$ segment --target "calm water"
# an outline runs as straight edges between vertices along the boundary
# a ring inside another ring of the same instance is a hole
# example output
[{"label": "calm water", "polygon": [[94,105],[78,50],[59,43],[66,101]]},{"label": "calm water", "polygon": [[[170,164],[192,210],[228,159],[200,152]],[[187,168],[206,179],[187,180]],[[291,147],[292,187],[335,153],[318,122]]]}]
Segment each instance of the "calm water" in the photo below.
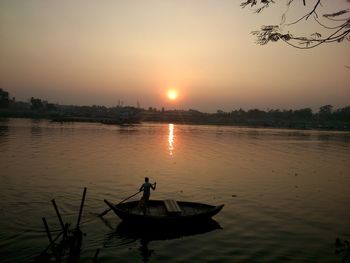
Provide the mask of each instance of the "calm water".
[{"label": "calm water", "polygon": [[[311,131],[161,124],[146,124],[130,127],[119,127],[100,124],[70,123],[63,124],[31,120],[12,119],[0,121],[0,250],[1,262],[28,262],[48,244],[41,219],[44,215],[53,231],[60,228],[50,201],[54,197],[65,221],[76,223],[83,186],[88,188],[81,229],[87,234],[84,240],[81,262],[91,262],[96,250],[100,247],[99,261],[104,262],[241,262],[341,262],[341,256],[333,254],[335,238],[350,239],[350,133]],[[221,228],[208,229],[197,233],[160,233],[153,229],[156,235],[141,234],[130,231],[120,231],[120,221],[112,212],[107,214],[104,221],[95,216],[107,208],[103,202],[104,198],[117,202],[137,191],[145,176],[157,182],[157,190],[151,194],[154,199],[170,198],[216,204],[225,204],[224,210],[214,218]]]}]

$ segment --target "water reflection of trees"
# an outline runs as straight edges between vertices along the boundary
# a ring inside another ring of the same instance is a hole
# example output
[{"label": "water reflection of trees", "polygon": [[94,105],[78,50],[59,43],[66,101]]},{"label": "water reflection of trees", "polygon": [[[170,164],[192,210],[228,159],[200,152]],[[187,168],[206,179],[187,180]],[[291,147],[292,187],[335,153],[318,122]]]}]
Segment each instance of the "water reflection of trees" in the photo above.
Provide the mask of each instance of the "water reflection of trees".
[{"label": "water reflection of trees", "polygon": [[41,126],[42,120],[38,120],[32,119],[31,122],[31,136],[34,138],[38,138],[42,136],[42,128]]},{"label": "water reflection of trees", "polygon": [[6,142],[7,138],[9,135],[9,120],[7,119],[1,119],[0,122],[0,143]]}]

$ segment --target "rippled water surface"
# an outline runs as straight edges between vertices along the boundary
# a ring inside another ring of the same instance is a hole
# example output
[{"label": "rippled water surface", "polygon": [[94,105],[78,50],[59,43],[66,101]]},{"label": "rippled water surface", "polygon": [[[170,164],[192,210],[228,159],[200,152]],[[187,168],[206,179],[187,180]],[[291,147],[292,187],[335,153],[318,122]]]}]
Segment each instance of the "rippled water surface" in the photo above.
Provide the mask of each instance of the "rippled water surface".
[{"label": "rippled water surface", "polygon": [[[55,198],[64,220],[76,224],[83,187],[88,187],[81,228],[85,234],[80,262],[90,262],[99,247],[99,262],[236,262],[341,262],[341,257],[333,252],[336,237],[350,240],[350,133],[336,132],[241,128],[233,127],[160,124],[145,124],[127,127],[84,123],[58,123],[21,119],[0,120],[0,250],[1,262],[28,262],[49,244],[40,219],[45,215],[52,230],[56,231],[60,228],[50,199]],[[104,198],[117,202],[137,192],[146,175],[152,182],[157,181],[157,190],[153,192],[151,198],[158,199],[169,198],[207,203],[215,205],[225,204],[224,209],[215,217],[216,225],[210,229],[174,230],[169,233],[148,228],[146,233],[126,229],[112,212],[106,215],[103,220],[96,216],[107,208],[103,202]]]}]

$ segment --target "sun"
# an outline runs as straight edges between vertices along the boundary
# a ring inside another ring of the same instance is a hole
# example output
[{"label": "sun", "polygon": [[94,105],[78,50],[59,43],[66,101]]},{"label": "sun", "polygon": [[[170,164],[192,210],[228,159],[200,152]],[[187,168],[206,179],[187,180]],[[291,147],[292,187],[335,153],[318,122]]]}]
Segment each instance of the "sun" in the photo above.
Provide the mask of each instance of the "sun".
[{"label": "sun", "polygon": [[177,99],[178,95],[178,92],[175,90],[169,90],[167,93],[167,95],[168,99],[173,101]]}]

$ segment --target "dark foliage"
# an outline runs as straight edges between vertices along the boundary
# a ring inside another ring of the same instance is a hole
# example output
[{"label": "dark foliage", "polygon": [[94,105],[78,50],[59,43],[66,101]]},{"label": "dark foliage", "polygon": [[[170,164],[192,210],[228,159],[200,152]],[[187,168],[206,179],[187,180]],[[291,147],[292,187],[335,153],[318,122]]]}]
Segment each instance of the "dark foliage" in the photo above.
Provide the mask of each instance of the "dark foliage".
[{"label": "dark foliage", "polygon": [[[0,117],[11,117],[44,118],[59,121],[101,122],[107,124],[134,124],[143,121],[174,123],[207,124],[222,125],[240,125],[254,127],[279,127],[305,129],[323,129],[350,130],[350,106],[338,109],[334,109],[332,105],[325,105],[319,108],[319,111],[314,114],[310,108],[305,108],[294,110],[288,110],[272,109],[268,110],[252,109],[246,111],[242,109],[234,110],[227,112],[218,109],[216,113],[205,113],[194,109],[186,110],[167,110],[164,108],[159,109],[152,107],[145,109],[128,106],[121,106],[121,102],[117,107],[94,106],[81,106],[53,104],[37,98],[32,97],[28,102],[17,102],[13,99],[10,107],[4,109],[0,109]],[[7,99],[8,92],[1,90]]]},{"label": "dark foliage", "polygon": [[[313,48],[325,43],[340,42],[346,40],[350,41],[350,22],[349,9],[339,10],[333,13],[327,14],[328,13],[319,14],[322,4],[322,0],[303,0],[303,5],[307,8],[307,4],[311,4],[311,9],[306,11],[304,15],[291,22],[286,23],[287,15],[288,10],[282,14],[282,18],[279,25],[263,25],[260,30],[252,31],[252,33],[255,37],[258,44],[264,45],[270,42],[275,42],[281,40],[290,45],[296,48],[305,49]],[[302,21],[306,21],[311,17],[319,26],[320,30],[327,31],[324,35],[319,32],[315,32],[309,35],[289,33],[294,31],[292,26]],[[240,4],[244,8],[248,6],[252,8],[256,6],[255,12],[259,13],[276,2],[272,0],[246,0]],[[288,8],[294,4],[299,4],[301,3],[293,0],[286,0],[286,4]]]},{"label": "dark foliage", "polygon": [[8,108],[9,106],[9,93],[1,89],[0,90],[0,108]]}]

